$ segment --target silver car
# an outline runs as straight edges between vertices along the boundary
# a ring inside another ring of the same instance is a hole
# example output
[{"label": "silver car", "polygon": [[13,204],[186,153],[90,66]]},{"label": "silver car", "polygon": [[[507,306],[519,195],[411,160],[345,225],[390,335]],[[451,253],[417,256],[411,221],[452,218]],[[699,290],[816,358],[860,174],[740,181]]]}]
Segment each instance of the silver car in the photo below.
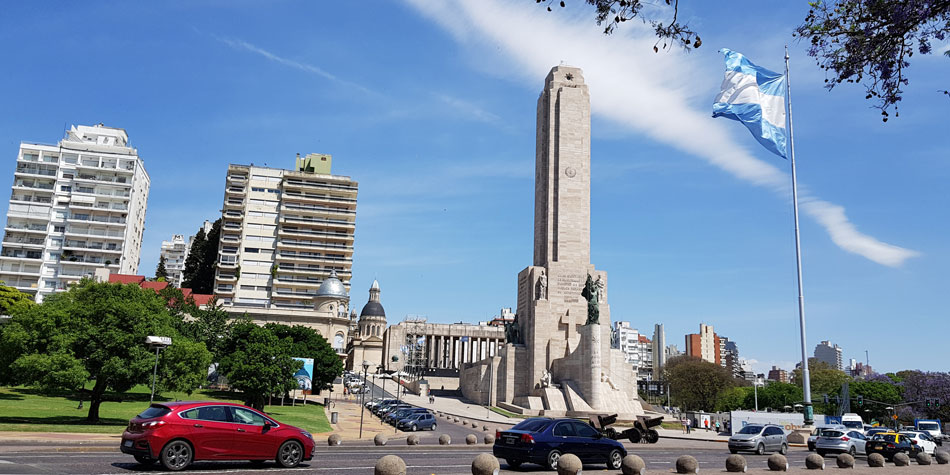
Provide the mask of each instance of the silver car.
[{"label": "silver car", "polygon": [[824,456],[830,453],[847,453],[853,456],[860,454],[866,456],[866,436],[856,430],[844,429],[846,430],[827,430],[826,428],[818,438],[816,442],[816,451],[819,455]]},{"label": "silver car", "polygon": [[740,451],[752,451],[759,455],[763,454],[767,451],[776,451],[783,455],[787,453],[788,449],[788,444],[786,434],[782,427],[775,425],[748,425],[729,438],[728,444],[729,451],[734,454]]}]

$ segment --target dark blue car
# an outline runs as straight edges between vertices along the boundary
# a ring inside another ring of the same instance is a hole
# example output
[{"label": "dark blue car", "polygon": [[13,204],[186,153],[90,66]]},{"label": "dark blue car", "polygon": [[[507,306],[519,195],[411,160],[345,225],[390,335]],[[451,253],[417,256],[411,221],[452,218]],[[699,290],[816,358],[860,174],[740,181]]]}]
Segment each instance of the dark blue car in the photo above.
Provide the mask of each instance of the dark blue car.
[{"label": "dark blue car", "polygon": [[584,463],[606,463],[609,470],[618,470],[627,452],[620,442],[603,436],[587,423],[573,419],[531,418],[525,420],[508,430],[497,432],[493,450],[493,455],[506,461],[510,468],[515,469],[525,462],[540,464],[555,471],[560,456],[567,453],[576,455]]}]

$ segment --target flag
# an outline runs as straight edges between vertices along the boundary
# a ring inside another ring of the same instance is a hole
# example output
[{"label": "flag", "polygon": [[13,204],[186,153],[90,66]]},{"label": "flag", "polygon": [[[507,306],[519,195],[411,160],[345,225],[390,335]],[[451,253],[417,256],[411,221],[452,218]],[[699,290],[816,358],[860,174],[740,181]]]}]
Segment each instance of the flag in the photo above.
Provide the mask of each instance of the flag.
[{"label": "flag", "polygon": [[721,49],[725,56],[726,70],[720,93],[716,98],[713,105],[713,117],[726,117],[742,122],[765,148],[786,159],[786,154],[788,139],[785,102],[786,87],[785,76],[755,65],[740,53],[726,49]]}]

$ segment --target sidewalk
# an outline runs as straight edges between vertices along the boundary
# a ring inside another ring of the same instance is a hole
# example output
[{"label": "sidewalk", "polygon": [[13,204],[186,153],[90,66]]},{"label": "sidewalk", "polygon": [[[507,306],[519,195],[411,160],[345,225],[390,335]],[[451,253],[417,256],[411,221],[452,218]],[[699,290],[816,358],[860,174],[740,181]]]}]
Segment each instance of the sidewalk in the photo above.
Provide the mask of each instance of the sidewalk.
[{"label": "sidewalk", "polygon": [[435,403],[430,404],[428,398],[408,393],[402,399],[410,404],[436,411],[471,420],[482,422],[487,422],[499,424],[517,424],[522,419],[514,418],[510,418],[489,410],[485,406],[464,402],[461,398],[455,397],[435,397]]},{"label": "sidewalk", "polygon": [[111,447],[118,449],[121,439],[121,433],[111,434],[76,433],[42,432],[22,432],[0,431],[0,446],[14,446],[65,445]]}]

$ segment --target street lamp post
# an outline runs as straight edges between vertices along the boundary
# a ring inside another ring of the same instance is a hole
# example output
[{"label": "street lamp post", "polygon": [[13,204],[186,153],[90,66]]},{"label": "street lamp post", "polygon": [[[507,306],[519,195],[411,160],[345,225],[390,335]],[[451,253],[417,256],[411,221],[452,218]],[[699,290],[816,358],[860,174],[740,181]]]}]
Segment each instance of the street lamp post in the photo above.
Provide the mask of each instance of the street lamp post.
[{"label": "street lamp post", "polygon": [[150,400],[150,404],[153,404],[157,374],[157,368],[160,350],[172,345],[172,341],[170,337],[150,336],[146,336],[146,343],[150,349],[154,349],[156,354],[154,367],[153,370],[153,376]]},{"label": "street lamp post", "polygon": [[[359,437],[361,440],[362,436],[363,421],[365,409],[364,403],[365,399],[365,392],[361,392],[361,398],[360,405],[361,411],[360,424]],[[371,364],[367,361],[365,361],[361,364],[364,370],[364,386],[366,383],[366,377],[369,365]]]},{"label": "street lamp post", "polygon": [[755,401],[755,412],[758,412],[757,389],[760,385],[764,386],[764,385],[759,378],[755,378],[757,379],[753,382],[754,387]]}]

